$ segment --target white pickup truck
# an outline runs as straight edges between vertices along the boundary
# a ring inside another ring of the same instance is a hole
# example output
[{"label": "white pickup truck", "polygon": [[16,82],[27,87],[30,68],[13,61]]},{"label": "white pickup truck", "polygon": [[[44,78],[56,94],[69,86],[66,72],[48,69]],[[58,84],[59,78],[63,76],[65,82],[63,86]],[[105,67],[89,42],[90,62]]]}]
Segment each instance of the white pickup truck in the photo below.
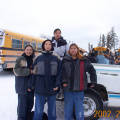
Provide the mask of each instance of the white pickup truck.
[{"label": "white pickup truck", "polygon": [[[94,68],[96,69],[97,77],[97,84],[93,89],[89,88],[89,89],[85,91],[84,104],[84,110],[85,120],[89,120],[96,119],[101,116],[96,114],[102,111],[100,110],[103,110],[103,105],[105,104],[109,106],[115,106],[120,107],[120,65],[116,65],[100,64],[93,64]],[[88,81],[89,79],[89,74],[88,76]],[[90,86],[90,83],[87,85]],[[103,112],[102,113],[103,115]]]},{"label": "white pickup truck", "polygon": [[[107,115],[105,109],[103,112],[103,107],[105,104],[109,106],[115,106],[120,107],[120,65],[116,65],[100,64],[93,64],[94,68],[96,69],[97,77],[97,83],[94,88],[90,88],[90,84],[89,75],[88,73],[88,88],[85,92],[84,101],[83,107],[84,105],[84,112],[85,120],[96,120],[101,116],[110,117],[105,115]],[[109,116],[110,114],[110,110],[108,114]]]}]

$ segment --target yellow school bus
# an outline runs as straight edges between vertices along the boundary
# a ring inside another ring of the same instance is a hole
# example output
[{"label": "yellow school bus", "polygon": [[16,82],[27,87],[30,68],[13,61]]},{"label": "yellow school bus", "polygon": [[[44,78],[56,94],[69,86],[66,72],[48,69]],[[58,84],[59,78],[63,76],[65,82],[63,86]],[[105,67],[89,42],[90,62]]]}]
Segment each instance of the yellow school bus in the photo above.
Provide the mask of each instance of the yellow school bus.
[{"label": "yellow school bus", "polygon": [[120,47],[117,51],[117,57],[120,58]]},{"label": "yellow school bus", "polygon": [[20,34],[6,30],[4,30],[0,29],[0,70],[3,69],[9,68],[13,68],[16,60],[24,51],[25,46],[30,44],[31,45],[32,45],[35,50],[35,54],[37,54],[41,51],[42,43],[45,39],[39,38],[37,38],[21,34]]},{"label": "yellow school bus", "polygon": [[96,47],[92,49],[92,52],[96,53],[97,55],[99,50],[100,51],[101,51],[105,54],[110,55],[110,49],[105,47]]}]

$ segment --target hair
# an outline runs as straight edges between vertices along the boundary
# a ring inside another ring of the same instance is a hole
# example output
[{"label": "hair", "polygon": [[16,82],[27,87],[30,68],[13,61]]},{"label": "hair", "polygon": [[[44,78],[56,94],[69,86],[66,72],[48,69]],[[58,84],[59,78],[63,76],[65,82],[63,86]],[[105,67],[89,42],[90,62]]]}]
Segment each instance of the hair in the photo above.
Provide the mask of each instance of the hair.
[{"label": "hair", "polygon": [[98,55],[104,55],[102,51],[98,51]]},{"label": "hair", "polygon": [[109,58],[109,55],[105,54],[104,53],[105,58]]},{"label": "hair", "polygon": [[34,52],[34,49],[32,45],[26,45],[24,49],[24,51],[27,47],[31,47]]},{"label": "hair", "polygon": [[58,28],[54,30],[54,34],[55,33],[58,31],[60,31],[61,34],[61,30]]},{"label": "hair", "polygon": [[68,53],[71,57],[70,50],[70,48],[73,46],[75,46],[77,49],[78,50],[76,55],[77,57],[78,58],[83,60],[83,56],[84,57],[81,53],[80,54],[79,47],[74,43],[70,45]]},{"label": "hair", "polygon": [[53,44],[52,46],[52,41],[48,39],[44,41],[43,40],[42,47],[43,51],[45,51],[45,50],[44,46],[47,41],[49,41],[51,44],[51,51],[54,51]]}]

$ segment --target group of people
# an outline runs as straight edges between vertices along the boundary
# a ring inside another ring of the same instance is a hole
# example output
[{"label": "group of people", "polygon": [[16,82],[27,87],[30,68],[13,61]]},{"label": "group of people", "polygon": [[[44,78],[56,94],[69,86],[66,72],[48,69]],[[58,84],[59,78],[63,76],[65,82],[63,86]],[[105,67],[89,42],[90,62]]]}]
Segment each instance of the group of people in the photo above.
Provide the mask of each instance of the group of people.
[{"label": "group of people", "polygon": [[45,101],[47,100],[48,106],[48,120],[56,120],[57,116],[56,115],[56,96],[60,91],[61,88],[64,94],[64,114],[65,120],[73,120],[73,109],[75,106],[75,114],[76,120],[84,120],[84,111],[83,107],[84,95],[84,90],[87,89],[87,77],[86,73],[87,71],[90,75],[91,83],[91,87],[93,88],[97,82],[97,79],[96,72],[93,66],[89,60],[85,58],[84,57],[79,51],[79,47],[75,44],[71,44],[70,47],[67,42],[63,38],[61,35],[61,30],[59,29],[55,29],[53,35],[54,33],[54,37],[50,40],[45,40],[42,44],[42,52],[35,56],[34,50],[32,46],[31,45],[27,45],[24,50],[24,52],[21,56],[17,58],[14,69],[13,68],[15,75],[15,86],[16,92],[18,95],[18,103],[17,110],[18,120],[26,120],[30,113],[33,107],[34,101],[34,95],[35,97],[35,108],[33,120],[42,120],[42,119],[44,108]]},{"label": "group of people", "polygon": [[93,53],[89,54],[91,55],[87,57],[91,63],[105,64],[115,64],[114,58],[113,57],[106,54],[102,54],[104,53],[102,51],[98,51],[98,54],[96,55]]}]

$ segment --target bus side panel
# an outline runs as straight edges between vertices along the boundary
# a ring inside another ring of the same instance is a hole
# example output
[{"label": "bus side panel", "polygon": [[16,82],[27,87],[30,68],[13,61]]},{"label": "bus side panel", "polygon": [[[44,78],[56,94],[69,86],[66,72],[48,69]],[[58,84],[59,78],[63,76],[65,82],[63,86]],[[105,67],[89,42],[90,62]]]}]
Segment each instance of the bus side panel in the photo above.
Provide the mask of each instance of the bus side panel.
[{"label": "bus side panel", "polygon": [[5,38],[4,46],[3,47],[11,48],[12,46],[12,41],[10,36],[6,35]]}]

